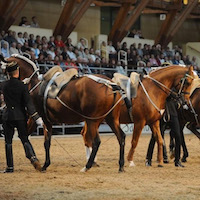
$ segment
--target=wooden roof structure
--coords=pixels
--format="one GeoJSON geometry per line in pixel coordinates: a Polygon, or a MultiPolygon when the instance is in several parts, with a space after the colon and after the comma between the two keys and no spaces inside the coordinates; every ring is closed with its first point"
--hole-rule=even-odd
{"type": "MultiPolygon", "coordinates": [[[[54,31],[54,35],[60,34],[65,40],[74,29],[84,14],[90,6],[109,7],[114,7],[118,8],[118,12],[114,23],[109,34],[109,39],[115,43],[118,41],[122,41],[127,34],[138,18],[142,13],[159,13],[166,14],[166,18],[163,22],[159,32],[155,39],[155,43],[165,46],[170,42],[180,27],[187,18],[200,18],[200,4],[199,0],[67,0],[64,6],[54,31]]],[[[24,7],[28,0],[22,0],[18,1],[12,0],[7,0],[5,1],[0,1],[0,30],[7,30],[13,23],[16,17],[24,7]]]]}

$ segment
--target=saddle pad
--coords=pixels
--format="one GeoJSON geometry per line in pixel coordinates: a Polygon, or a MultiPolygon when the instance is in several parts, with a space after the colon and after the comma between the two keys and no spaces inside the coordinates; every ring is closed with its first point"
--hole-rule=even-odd
{"type": "Polygon", "coordinates": [[[43,78],[45,81],[49,81],[53,76],[56,72],[58,72],[62,73],[63,71],[61,67],[59,66],[55,66],[53,67],[46,72],[43,76],[43,78]]]}
{"type": "Polygon", "coordinates": [[[58,88],[62,88],[62,86],[68,83],[72,78],[73,77],[76,75],[78,75],[78,71],[76,69],[72,68],[70,69],[69,69],[60,74],[55,80],[55,82],[58,88]]]}

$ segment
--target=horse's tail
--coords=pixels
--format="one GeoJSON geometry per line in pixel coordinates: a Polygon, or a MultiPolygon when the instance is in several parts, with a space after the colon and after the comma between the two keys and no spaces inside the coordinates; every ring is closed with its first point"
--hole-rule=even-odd
{"type": "Polygon", "coordinates": [[[0,60],[4,62],[4,63],[8,63],[10,62],[6,61],[4,57],[0,54],[0,60]]]}

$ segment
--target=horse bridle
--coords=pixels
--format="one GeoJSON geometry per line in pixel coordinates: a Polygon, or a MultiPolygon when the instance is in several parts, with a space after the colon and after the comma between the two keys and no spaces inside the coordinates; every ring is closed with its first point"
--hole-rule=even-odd
{"type": "MultiPolygon", "coordinates": [[[[187,94],[187,93],[182,91],[185,84],[188,84],[187,78],[190,77],[188,78],[194,79],[193,77],[188,74],[188,72],[186,72],[186,73],[182,79],[181,78],[181,86],[178,92],[178,93],[169,88],[157,80],[148,75],[144,75],[144,78],[148,78],[152,80],[152,81],[156,83],[157,86],[157,83],[162,90],[161,86],[162,87],[166,89],[167,90],[168,90],[169,93],[172,93],[178,96],[183,93],[183,94],[187,94]]],[[[141,86],[147,97],[151,103],[161,115],[162,115],[164,111],[161,110],[163,109],[159,109],[155,104],[150,97],[143,84],[141,80],[139,78],[139,82],[141,86]]],[[[180,82],[177,84],[178,86],[180,83],[180,82]]],[[[165,92],[164,89],[163,91],[165,92]]]]}

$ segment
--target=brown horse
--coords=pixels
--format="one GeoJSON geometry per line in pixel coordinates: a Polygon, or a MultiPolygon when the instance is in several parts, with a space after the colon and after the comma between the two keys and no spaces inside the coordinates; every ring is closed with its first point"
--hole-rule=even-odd
{"type": "MultiPolygon", "coordinates": [[[[23,80],[30,77],[30,81],[28,85],[31,92],[32,99],[38,112],[43,119],[47,127],[47,131],[44,131],[45,137],[44,145],[46,153],[46,159],[42,169],[45,170],[50,164],[50,150],[52,130],[52,123],[62,123],[71,124],[78,123],[84,120],[87,126],[87,138],[91,141],[90,145],[92,145],[92,153],[86,165],[81,171],[86,171],[91,168],[100,144],[100,140],[98,130],[99,126],[105,117],[108,124],[116,135],[120,146],[119,167],[119,172],[124,171],[124,157],[125,135],[121,129],[119,123],[120,109],[122,102],[122,98],[118,91],[117,92],[113,92],[112,88],[102,83],[98,83],[86,76],[72,79],[59,93],[58,96],[62,103],[55,99],[48,98],[46,104],[47,116],[45,113],[43,107],[43,96],[38,96],[39,88],[39,83],[37,69],[36,65],[28,59],[19,55],[13,55],[5,61],[2,57],[1,61],[7,62],[16,61],[20,67],[20,79],[23,80]]],[[[103,78],[109,80],[106,76],[103,78]]]]}
{"type": "MultiPolygon", "coordinates": [[[[147,76],[143,79],[138,88],[137,97],[132,100],[132,112],[133,120],[132,122],[128,114],[127,109],[123,104],[121,108],[120,119],[120,123],[125,124],[134,123],[134,129],[132,137],[131,146],[129,153],[127,158],[130,163],[130,166],[134,166],[133,159],[133,155],[143,128],[145,125],[149,125],[153,134],[156,138],[158,145],[158,159],[159,163],[158,166],[162,167],[163,161],[163,147],[162,149],[163,142],[160,131],[159,122],[161,115],[161,109],[165,109],[165,102],[167,97],[171,91],[171,88],[175,88],[177,91],[185,93],[185,97],[188,101],[189,96],[189,92],[191,87],[191,84],[194,78],[193,68],[191,67],[188,68],[179,66],[169,66],[156,70],[152,72],[147,76]]],[[[86,140],[84,136],[88,134],[85,131],[86,127],[85,126],[82,132],[86,145],[88,144],[87,138],[86,140]]]]}

